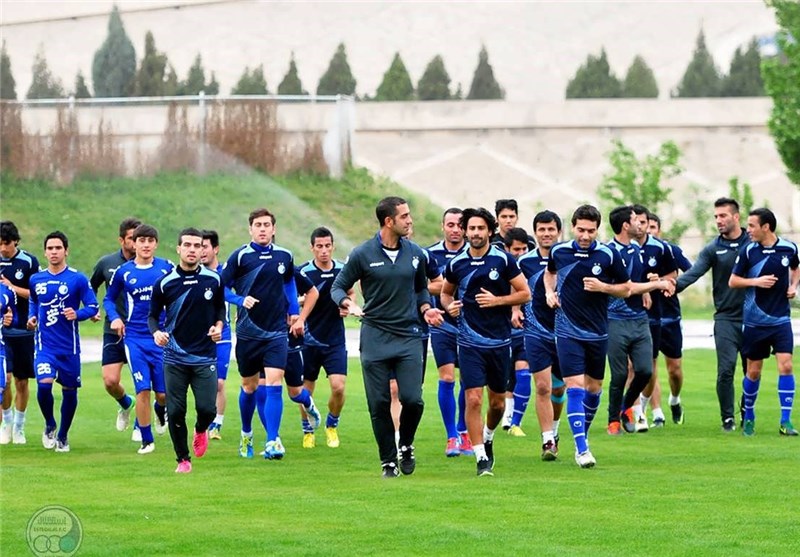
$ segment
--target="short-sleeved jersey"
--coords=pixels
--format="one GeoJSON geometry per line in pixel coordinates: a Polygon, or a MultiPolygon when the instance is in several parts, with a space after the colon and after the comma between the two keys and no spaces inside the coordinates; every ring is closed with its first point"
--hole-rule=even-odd
{"type": "MultiPolygon", "coordinates": [[[[644,272],[645,281],[648,274],[652,273],[656,273],[660,276],[664,276],[676,271],[677,266],[672,253],[669,249],[665,242],[648,234],[644,242],[641,247],[642,257],[645,269],[644,272]]],[[[652,305],[646,312],[652,322],[660,322],[662,314],[663,294],[659,291],[653,291],[651,294],[652,305]]]]}
{"type": "MultiPolygon", "coordinates": [[[[442,271],[440,270],[436,260],[426,248],[421,248],[425,258],[425,273],[428,281],[432,281],[442,275],[442,271]]],[[[430,332],[430,328],[428,324],[424,319],[424,315],[420,314],[420,328],[421,332],[420,334],[421,338],[426,339],[429,337],[430,332]]]]}
{"type": "Polygon", "coordinates": [[[767,327],[790,322],[790,302],[786,295],[789,286],[790,270],[798,268],[798,247],[794,242],[779,238],[775,244],[767,247],[755,242],[748,245],[739,253],[731,273],[744,278],[755,278],[763,276],[774,275],[778,280],[771,288],[747,287],[745,295],[743,321],[745,325],[755,327],[767,327]]]}
{"type": "Polygon", "coordinates": [[[36,317],[38,321],[35,336],[35,349],[49,354],[68,355],[80,355],[79,322],[98,314],[99,308],[98,302],[86,276],[72,268],[67,267],[55,275],[48,270],[35,273],[30,280],[30,294],[29,317],[36,317]],[[67,320],[63,313],[67,307],[76,310],[77,319],[72,321],[67,320]]]}
{"type": "MultiPolygon", "coordinates": [[[[30,278],[40,270],[37,258],[24,250],[18,249],[17,253],[9,259],[0,258],[0,274],[15,286],[28,289],[30,278]]],[[[9,337],[14,336],[33,336],[33,331],[28,331],[26,327],[27,321],[29,300],[18,295],[15,299],[13,309],[15,317],[11,325],[5,329],[5,335],[9,337]]]]}
{"type": "Polygon", "coordinates": [[[458,321],[458,344],[462,346],[475,347],[501,347],[511,345],[511,306],[503,306],[480,308],[475,297],[483,288],[496,296],[506,296],[511,294],[510,281],[519,276],[521,272],[517,263],[511,255],[491,245],[489,249],[482,257],[476,258],[471,256],[468,249],[461,252],[447,264],[445,271],[445,279],[456,287],[457,297],[463,304],[458,321]]]}
{"type": "MultiPolygon", "coordinates": [[[[121,250],[102,256],[97,262],[90,278],[90,284],[96,295],[99,291],[99,288],[104,284],[107,290],[115,270],[128,261],[121,250]]],[[[125,311],[125,297],[121,292],[116,301],[117,315],[124,315],[125,311]]],[[[107,312],[104,318],[104,333],[112,333],[110,326],[111,320],[107,312]]]]}
{"type": "MultiPolygon", "coordinates": [[[[626,298],[609,297],[608,318],[612,320],[646,319],[647,314],[643,304],[643,295],[632,295],[626,298]]],[[[634,243],[624,244],[613,238],[607,245],[619,252],[631,280],[638,283],[646,281],[640,248],[634,243]]]]}
{"type": "MultiPolygon", "coordinates": [[[[230,307],[227,295],[228,292],[226,288],[225,316],[223,322],[223,326],[221,338],[222,343],[226,342],[229,343],[232,339],[232,335],[230,323],[230,307]]],[[[220,263],[214,271],[220,276],[224,265],[220,263]]],[[[230,296],[233,296],[232,292],[230,296]]]]}
{"type": "MultiPolygon", "coordinates": [[[[661,323],[663,324],[675,322],[681,320],[681,310],[679,298],[677,294],[669,297],[662,297],[662,312],[661,323]]],[[[692,262],[686,257],[681,248],[677,245],[672,243],[666,242],[667,246],[671,251],[677,267],[683,272],[685,272],[692,267],[692,262]]]]}
{"type": "Polygon", "coordinates": [[[225,309],[224,293],[218,273],[201,266],[192,271],[187,271],[177,266],[168,274],[158,279],[153,287],[149,316],[150,333],[158,330],[156,323],[162,312],[166,309],[166,319],[163,330],[169,334],[169,340],[164,350],[164,362],[176,365],[214,365],[217,360],[216,345],[208,334],[209,328],[219,321],[224,321],[225,309]]]}
{"type": "MultiPolygon", "coordinates": [[[[15,295],[13,291],[4,284],[0,284],[0,353],[4,353],[4,342],[3,338],[4,334],[7,329],[2,323],[2,319],[8,309],[14,311],[15,303],[15,295]]],[[[0,373],[4,374],[3,370],[0,370],[0,373]]]]}
{"type": "MultiPolygon", "coordinates": [[[[435,263],[438,268],[439,274],[443,275],[448,262],[454,258],[460,253],[466,249],[466,242],[459,250],[448,250],[444,241],[440,241],[426,248],[428,252],[432,257],[435,263]]],[[[438,328],[453,333],[457,333],[457,320],[445,312],[444,316],[444,322],[438,328]]],[[[443,309],[439,296],[431,296],[432,306],[443,309]]]]}
{"type": "Polygon", "coordinates": [[[557,275],[557,290],[561,307],[557,308],[555,325],[556,337],[565,337],[583,341],[600,341],[608,338],[608,294],[584,291],[583,278],[593,277],[610,284],[627,282],[629,278],[619,252],[605,245],[595,241],[586,249],[580,248],[575,240],[552,246],[547,270],[557,275]]]}
{"type": "Polygon", "coordinates": [[[137,265],[133,260],[125,263],[116,269],[109,282],[103,302],[103,306],[110,321],[120,318],[125,322],[126,335],[137,338],[148,338],[152,336],[148,327],[148,318],[153,287],[158,279],[170,273],[175,266],[169,261],[161,258],[155,258],[149,265],[137,265]],[[124,314],[118,314],[116,307],[116,301],[122,294],[124,301],[124,314]]]}
{"type": "Polygon", "coordinates": [[[286,315],[289,307],[284,290],[284,285],[294,280],[294,266],[291,252],[273,244],[262,246],[252,242],[235,250],[224,265],[221,275],[222,284],[235,291],[238,306],[236,328],[237,336],[244,339],[258,340],[279,338],[287,335],[286,315]],[[249,309],[244,308],[241,303],[248,295],[260,301],[249,309]]]}
{"type": "MultiPolygon", "coordinates": [[[[300,273],[306,277],[317,289],[319,293],[319,298],[312,311],[307,318],[307,328],[305,342],[306,346],[338,346],[345,343],[345,331],[343,319],[339,313],[339,308],[333,301],[331,297],[331,287],[336,277],[342,269],[343,265],[337,261],[332,261],[333,267],[329,270],[323,270],[316,266],[313,259],[300,266],[300,273]]],[[[300,287],[298,283],[298,292],[300,287]]]]}
{"type": "Polygon", "coordinates": [[[554,335],[555,321],[555,309],[549,307],[546,302],[546,294],[543,277],[548,265],[549,257],[542,256],[537,248],[521,256],[518,261],[521,270],[527,280],[531,293],[531,301],[523,306],[524,316],[524,335],[540,337],[547,339],[552,339],[554,335]]]}
{"type": "MultiPolygon", "coordinates": [[[[294,278],[297,290],[298,296],[305,296],[315,286],[309,278],[301,272],[300,268],[295,267],[294,274],[294,278]]],[[[304,345],[308,326],[306,322],[306,330],[303,336],[297,337],[289,333],[288,336],[289,351],[299,351],[304,345]]]]}

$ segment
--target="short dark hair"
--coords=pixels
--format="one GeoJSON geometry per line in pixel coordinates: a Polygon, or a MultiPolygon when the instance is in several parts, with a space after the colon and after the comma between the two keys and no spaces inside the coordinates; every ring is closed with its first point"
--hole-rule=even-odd
{"type": "Polygon", "coordinates": [[[397,213],[397,207],[407,203],[405,199],[395,196],[389,196],[380,200],[376,207],[376,216],[380,227],[383,227],[386,218],[393,218],[397,213]]]}
{"type": "Polygon", "coordinates": [[[7,242],[19,242],[21,238],[20,237],[19,232],[16,226],[11,220],[0,221],[0,240],[7,242]]]}
{"type": "Polygon", "coordinates": [[[536,214],[533,220],[533,229],[535,233],[537,224],[542,223],[546,223],[555,222],[558,231],[560,232],[562,228],[562,223],[561,219],[558,214],[552,211],[548,210],[544,210],[536,214]]]}
{"type": "Polygon", "coordinates": [[[576,226],[577,220],[588,220],[596,223],[598,227],[600,226],[602,219],[601,215],[598,209],[591,205],[586,204],[578,207],[573,213],[571,220],[572,226],[576,226]]]}
{"type": "Polygon", "coordinates": [[[609,222],[613,232],[618,235],[622,230],[624,223],[629,222],[632,214],[642,214],[640,213],[636,213],[632,205],[625,205],[614,208],[609,214],[609,222]]]}
{"type": "Polygon", "coordinates": [[[138,226],[142,224],[141,220],[135,217],[129,217],[122,220],[119,226],[119,237],[124,238],[129,230],[135,230],[138,226]]]}
{"type": "Polygon", "coordinates": [[[266,208],[259,208],[252,211],[249,215],[248,220],[250,225],[252,225],[255,219],[267,216],[269,216],[274,227],[276,220],[275,215],[266,208]]]}
{"type": "Polygon", "coordinates": [[[43,246],[46,250],[48,240],[53,239],[57,239],[61,240],[63,245],[65,249],[68,249],[69,243],[67,236],[62,232],[57,230],[50,233],[46,235],[43,242],[43,246]]]}
{"type": "Polygon", "coordinates": [[[655,221],[660,231],[661,227],[661,221],[660,217],[656,214],[652,212],[648,214],[648,220],[653,221],[655,221]]]}
{"type": "Polygon", "coordinates": [[[332,232],[327,228],[322,226],[314,229],[311,234],[310,239],[310,244],[313,246],[317,238],[323,238],[330,237],[333,243],[334,239],[332,232]]]}
{"type": "Polygon", "coordinates": [[[740,213],[740,208],[739,204],[735,199],[726,197],[721,197],[714,201],[714,208],[726,206],[730,206],[734,208],[734,213],[740,213]]]}
{"type": "Polygon", "coordinates": [[[633,204],[632,203],[631,208],[634,214],[639,215],[649,215],[649,211],[644,205],[640,204],[633,204]]]}
{"type": "Polygon", "coordinates": [[[759,221],[759,226],[764,226],[762,225],[767,224],[771,232],[775,232],[777,225],[777,221],[774,213],[770,209],[761,207],[754,209],[749,212],[749,216],[757,216],[759,221]]]}
{"type": "Polygon", "coordinates": [[[198,237],[203,238],[203,232],[202,232],[196,228],[192,227],[188,227],[183,229],[179,232],[177,242],[179,247],[182,242],[183,236],[194,236],[198,237]]]}
{"type": "Polygon", "coordinates": [[[519,242],[527,245],[528,241],[528,235],[526,230],[522,228],[515,227],[510,229],[503,238],[503,244],[508,248],[512,247],[514,240],[519,242]]]}
{"type": "Polygon", "coordinates": [[[467,230],[468,223],[471,218],[476,217],[483,219],[487,225],[490,236],[496,232],[497,226],[497,222],[495,218],[487,209],[482,207],[478,208],[473,208],[463,209],[460,221],[460,226],[462,230],[467,230]]]}
{"type": "Polygon", "coordinates": [[[444,222],[445,217],[449,214],[462,214],[462,209],[455,207],[451,207],[444,211],[442,215],[442,222],[444,222]]]}
{"type": "Polygon", "coordinates": [[[498,199],[495,203],[495,216],[499,216],[500,212],[505,209],[512,210],[516,214],[518,214],[518,202],[514,199],[498,199]]]}
{"type": "Polygon", "coordinates": [[[202,240],[209,240],[211,247],[215,248],[219,247],[219,236],[216,230],[210,229],[203,229],[202,232],[202,240]]]}
{"type": "Polygon", "coordinates": [[[134,242],[138,238],[142,237],[147,238],[153,238],[157,241],[159,240],[157,228],[147,224],[141,224],[134,229],[133,238],[134,242]]]}

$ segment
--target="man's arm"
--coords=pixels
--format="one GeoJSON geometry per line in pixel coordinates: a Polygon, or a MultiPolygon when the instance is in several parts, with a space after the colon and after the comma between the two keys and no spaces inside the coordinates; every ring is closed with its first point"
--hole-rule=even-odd
{"type": "Polygon", "coordinates": [[[631,294],[632,286],[632,282],[629,280],[623,283],[616,283],[612,284],[601,281],[594,277],[585,277],[583,280],[584,290],[590,292],[598,292],[620,298],[628,298],[631,294]]]}
{"type": "Polygon", "coordinates": [[[712,246],[708,245],[700,252],[696,261],[687,271],[676,279],[676,292],[679,293],[689,286],[693,284],[704,275],[712,268],[714,261],[712,254],[712,246]]]}
{"type": "Polygon", "coordinates": [[[353,299],[348,296],[348,292],[351,291],[356,282],[361,278],[360,265],[357,251],[353,250],[347,260],[339,274],[337,276],[331,288],[331,298],[336,305],[342,307],[349,307],[355,303],[353,299]]]}
{"type": "Polygon", "coordinates": [[[96,294],[99,290],[100,286],[104,284],[105,278],[103,271],[103,257],[97,261],[92,274],[89,280],[92,289],[96,294]]]}
{"type": "Polygon", "coordinates": [[[558,307],[560,304],[557,291],[556,292],[557,284],[557,274],[548,268],[543,275],[543,283],[545,288],[546,298],[546,302],[549,307],[554,308],[558,307]]]}
{"type": "Polygon", "coordinates": [[[481,308],[509,305],[513,306],[522,304],[528,302],[531,297],[530,290],[524,275],[520,273],[509,281],[513,291],[509,295],[501,296],[495,296],[490,292],[484,289],[475,296],[476,301],[481,308]]]}
{"type": "Polygon", "coordinates": [[[81,303],[84,306],[76,311],[76,317],[78,321],[83,321],[92,317],[93,317],[99,313],[99,305],[94,292],[91,288],[88,281],[85,276],[81,275],[82,295],[81,303]]]}

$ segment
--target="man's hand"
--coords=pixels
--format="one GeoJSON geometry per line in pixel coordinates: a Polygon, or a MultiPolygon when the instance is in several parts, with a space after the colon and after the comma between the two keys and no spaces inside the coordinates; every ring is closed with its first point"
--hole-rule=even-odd
{"type": "Polygon", "coordinates": [[[428,325],[439,327],[444,321],[444,311],[438,308],[430,307],[423,314],[423,318],[428,325]]]}
{"type": "Polygon", "coordinates": [[[243,301],[242,306],[246,309],[251,309],[255,304],[259,303],[259,300],[255,298],[250,296],[246,296],[243,301]]]}
{"type": "Polygon", "coordinates": [[[156,331],[153,335],[155,343],[159,346],[163,347],[166,346],[169,340],[169,333],[161,331],[156,331]]]}
{"type": "Polygon", "coordinates": [[[484,288],[481,288],[481,291],[475,295],[475,299],[477,303],[480,308],[488,308],[497,305],[497,297],[493,294],[484,288]]]}
{"type": "Polygon", "coordinates": [[[222,332],[222,328],[215,325],[213,325],[209,328],[208,335],[215,344],[221,340],[222,332]]]}
{"type": "Polygon", "coordinates": [[[350,303],[346,305],[346,309],[349,315],[356,317],[364,317],[364,312],[362,308],[354,302],[351,301],[350,303]]]}
{"type": "Polygon", "coordinates": [[[13,320],[13,312],[11,308],[9,307],[4,314],[2,319],[2,323],[4,327],[9,327],[11,324],[13,320]]]}
{"type": "Polygon", "coordinates": [[[524,324],[524,315],[519,306],[515,306],[512,308],[512,312],[511,321],[512,327],[519,329],[523,328],[524,324]]]}
{"type": "Polygon", "coordinates": [[[38,320],[36,316],[29,318],[26,324],[26,328],[29,330],[35,330],[37,326],[38,320]]]}
{"type": "Polygon", "coordinates": [[[460,300],[454,300],[446,309],[447,312],[451,317],[456,318],[460,315],[461,309],[463,306],[463,302],[460,300]]]}
{"type": "Polygon", "coordinates": [[[554,309],[560,306],[559,296],[557,292],[546,292],[546,302],[549,307],[554,309]]]}
{"type": "Polygon", "coordinates": [[[110,327],[118,336],[123,337],[125,336],[125,327],[124,323],[121,318],[116,318],[110,323],[110,327]]]}
{"type": "Polygon", "coordinates": [[[754,286],[767,289],[772,287],[776,283],[778,279],[775,275],[765,275],[753,279],[754,286]]]}
{"type": "Polygon", "coordinates": [[[606,293],[606,283],[605,283],[594,277],[584,277],[583,282],[584,286],[584,290],[589,292],[593,292],[606,293]]]}
{"type": "Polygon", "coordinates": [[[304,319],[299,316],[291,316],[295,318],[291,320],[290,327],[290,333],[295,337],[303,337],[305,330],[305,323],[304,319]]]}
{"type": "Polygon", "coordinates": [[[77,319],[77,314],[75,310],[71,307],[67,307],[61,312],[68,321],[73,321],[77,319]]]}

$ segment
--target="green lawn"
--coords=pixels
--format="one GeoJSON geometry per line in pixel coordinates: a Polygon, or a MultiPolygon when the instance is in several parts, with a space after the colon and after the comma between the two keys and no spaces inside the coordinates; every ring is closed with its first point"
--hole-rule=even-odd
{"type": "MultiPolygon", "coordinates": [[[[300,555],[610,555],[797,555],[800,550],[797,521],[800,496],[796,484],[800,440],[779,437],[774,360],[768,361],[758,405],[757,435],[753,438],[721,433],[714,387],[714,352],[698,349],[687,353],[685,365],[687,379],[683,397],[687,412],[687,424],[619,438],[607,437],[601,412],[590,439],[599,466],[583,471],[574,464],[567,424],[561,425],[562,451],[558,462],[541,462],[537,428],[532,408],[522,424],[529,437],[520,439],[497,432],[495,478],[476,478],[474,458],[445,459],[443,433],[437,406],[435,372],[429,367],[425,393],[427,407],[416,442],[418,466],[414,476],[382,481],[357,362],[352,361],[348,398],[341,424],[342,448],[328,449],[320,432],[316,450],[303,450],[296,410],[287,405],[282,432],[288,452],[284,461],[243,460],[236,456],[238,421],[236,371],[228,385],[229,403],[223,441],[213,443],[206,457],[195,460],[193,474],[177,477],[169,439],[159,437],[154,455],[138,456],[128,434],[114,431],[115,404],[102,390],[98,364],[86,365],[78,415],[70,439],[73,452],[59,455],[43,449],[38,441],[43,421],[33,396],[28,427],[29,445],[0,447],[2,555],[28,555],[25,539],[26,522],[43,505],[65,505],[80,517],[85,535],[79,555],[231,555],[264,553],[300,555]]],[[[327,389],[320,383],[318,401],[324,401],[327,389]]]]}

